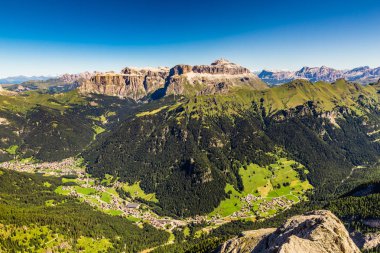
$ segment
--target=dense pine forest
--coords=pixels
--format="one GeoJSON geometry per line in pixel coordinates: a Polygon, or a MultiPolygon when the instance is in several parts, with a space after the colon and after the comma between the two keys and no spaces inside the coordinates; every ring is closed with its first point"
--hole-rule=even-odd
{"type": "Polygon", "coordinates": [[[66,250],[62,249],[62,252],[75,252],[81,249],[77,242],[82,238],[92,238],[96,240],[100,240],[105,239],[113,245],[108,250],[114,252],[136,252],[143,249],[163,244],[168,238],[168,233],[158,230],[147,224],[141,228],[122,217],[112,216],[93,209],[92,207],[73,198],[59,195],[53,191],[60,184],[61,178],[46,177],[41,175],[26,174],[3,170],[0,170],[0,224],[7,226],[11,225],[10,231],[13,231],[13,236],[1,236],[0,241],[0,250],[8,252],[34,252],[40,249],[44,249],[44,235],[38,236],[31,240],[25,245],[21,243],[17,239],[18,235],[16,227],[26,227],[18,233],[28,233],[35,225],[40,231],[45,226],[54,233],[59,234],[64,242],[68,245],[66,250]],[[59,203],[53,206],[45,205],[49,202],[54,203],[59,203]]]}

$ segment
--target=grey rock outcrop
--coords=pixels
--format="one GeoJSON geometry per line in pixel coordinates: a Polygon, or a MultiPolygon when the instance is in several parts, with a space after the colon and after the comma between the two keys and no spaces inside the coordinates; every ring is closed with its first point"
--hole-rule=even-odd
{"type": "Polygon", "coordinates": [[[221,253],[273,253],[277,252],[282,253],[302,253],[306,252],[311,253],[359,253],[360,251],[350,237],[342,222],[334,215],[329,211],[319,210],[303,215],[295,216],[289,219],[278,229],[263,229],[246,232],[240,237],[232,239],[224,243],[216,252],[221,253]]]}

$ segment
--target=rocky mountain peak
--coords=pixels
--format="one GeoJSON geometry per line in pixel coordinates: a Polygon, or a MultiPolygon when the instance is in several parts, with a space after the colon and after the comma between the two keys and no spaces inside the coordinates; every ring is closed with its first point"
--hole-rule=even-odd
{"type": "Polygon", "coordinates": [[[84,72],[76,74],[64,74],[58,78],[63,82],[66,83],[72,83],[77,82],[81,80],[87,80],[91,78],[92,77],[98,73],[94,72],[92,73],[87,71],[85,72],[84,72]]]}
{"type": "Polygon", "coordinates": [[[212,66],[220,66],[233,67],[238,66],[238,65],[227,60],[223,58],[219,59],[211,63],[212,66]]]}
{"type": "Polygon", "coordinates": [[[342,222],[333,214],[330,211],[320,210],[301,215],[295,216],[289,219],[280,227],[276,229],[263,229],[245,232],[239,237],[231,239],[220,246],[217,252],[222,253],[232,253],[236,252],[245,253],[270,253],[274,252],[289,253],[300,252],[319,253],[323,252],[346,253],[359,253],[360,251],[350,237],[342,222]]]}
{"type": "Polygon", "coordinates": [[[220,59],[215,61],[209,65],[204,65],[194,66],[193,68],[193,72],[198,73],[203,73],[215,75],[216,74],[232,75],[251,74],[250,70],[224,59],[220,59]]]}
{"type": "Polygon", "coordinates": [[[225,92],[232,86],[241,85],[249,86],[255,89],[264,89],[268,86],[248,69],[223,59],[220,59],[208,65],[197,65],[193,66],[184,64],[176,65],[170,69],[165,67],[155,68],[140,68],[126,67],[118,74],[97,74],[83,82],[79,89],[83,93],[97,93],[130,98],[137,100],[145,97],[159,90],[161,95],[163,90],[164,94],[186,94],[196,92],[200,94],[209,94],[225,92]]]}
{"type": "Polygon", "coordinates": [[[120,72],[127,75],[145,75],[145,74],[149,75],[153,75],[156,73],[166,74],[167,75],[169,71],[169,68],[167,67],[159,67],[155,68],[149,67],[142,68],[132,67],[126,67],[120,72]]]}

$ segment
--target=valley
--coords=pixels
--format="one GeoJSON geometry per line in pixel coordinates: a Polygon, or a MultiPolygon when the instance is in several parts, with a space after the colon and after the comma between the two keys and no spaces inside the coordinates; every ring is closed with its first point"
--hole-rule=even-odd
{"type": "Polygon", "coordinates": [[[380,253],[380,54],[378,26],[380,22],[380,0],[278,1],[240,0],[235,1],[73,0],[1,0],[0,55],[0,253],[380,253]]]}
{"type": "MultiPolygon", "coordinates": [[[[281,157],[276,164],[271,164],[266,168],[262,168],[258,165],[252,164],[239,169],[242,176],[244,191],[239,193],[232,185],[227,185],[225,191],[229,196],[213,211],[207,215],[199,215],[182,219],[176,219],[169,216],[161,216],[154,213],[150,207],[140,200],[159,203],[154,194],[146,194],[141,188],[139,183],[134,184],[122,183],[109,174],[103,179],[95,178],[86,172],[83,164],[83,159],[68,158],[60,162],[52,162],[38,163],[28,160],[4,162],[0,164],[0,168],[20,172],[60,178],[61,182],[59,186],[54,189],[55,193],[65,196],[70,196],[88,204],[98,210],[110,215],[121,216],[139,226],[145,223],[149,224],[156,228],[170,232],[178,228],[184,228],[190,224],[203,224],[203,231],[209,231],[225,223],[242,219],[256,220],[271,217],[277,213],[290,208],[292,204],[307,200],[305,193],[313,187],[306,181],[301,181],[297,170],[307,173],[306,169],[294,161],[290,161],[281,157]]],[[[52,199],[44,201],[46,206],[53,207],[60,204],[52,199]]],[[[46,182],[46,187],[51,188],[50,184],[46,182]]]]}
{"type": "Polygon", "coordinates": [[[360,239],[378,230],[368,226],[376,217],[366,213],[375,213],[376,205],[369,205],[360,210],[355,207],[367,199],[377,198],[377,193],[355,198],[344,195],[362,185],[372,185],[379,177],[378,167],[380,114],[378,104],[380,87],[376,84],[364,86],[341,79],[333,83],[297,80],[275,87],[267,87],[245,68],[220,59],[210,65],[178,65],[170,69],[146,69],[124,68],[122,74],[99,73],[83,81],[81,88],[62,93],[50,94],[43,91],[31,91],[2,93],[0,103],[0,165],[3,182],[0,186],[0,207],[4,212],[0,219],[5,234],[0,246],[39,251],[38,246],[60,252],[82,251],[87,252],[208,252],[243,230],[276,226],[292,215],[318,209],[328,209],[337,214],[354,233],[362,233],[360,239]],[[355,212],[341,208],[346,202],[353,203],[355,212]],[[16,220],[12,219],[11,213],[15,213],[16,220]],[[131,247],[125,247],[135,240],[131,247]]]}

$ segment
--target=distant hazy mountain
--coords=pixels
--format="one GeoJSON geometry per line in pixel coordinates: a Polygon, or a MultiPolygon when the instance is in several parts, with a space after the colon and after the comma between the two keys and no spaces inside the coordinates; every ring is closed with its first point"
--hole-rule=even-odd
{"type": "Polygon", "coordinates": [[[350,70],[338,70],[324,66],[320,67],[304,67],[297,71],[270,71],[264,70],[258,75],[262,80],[269,84],[275,85],[285,83],[295,79],[306,79],[313,82],[320,81],[333,82],[340,78],[343,78],[349,81],[357,82],[363,84],[367,84],[376,82],[380,77],[380,67],[376,68],[371,68],[367,66],[355,68],[350,70]]]}
{"type": "MultiPolygon", "coordinates": [[[[21,81],[21,78],[17,79],[19,77],[6,78],[3,85],[7,90],[11,91],[20,92],[32,90],[42,90],[47,91],[53,93],[66,92],[75,89],[79,86],[79,82],[89,79],[97,73],[97,72],[92,73],[88,72],[82,72],[84,73],[72,74],[64,74],[60,76],[56,77],[47,77],[43,76],[39,77],[21,77],[25,79],[29,79],[31,80],[21,82],[16,82],[16,80],[21,81]]],[[[2,83],[0,80],[0,84],[2,83]]]]}
{"type": "Polygon", "coordinates": [[[54,78],[55,77],[47,76],[32,76],[30,77],[21,75],[19,76],[8,77],[0,79],[0,84],[20,84],[24,82],[31,81],[46,81],[46,80],[54,78]]]}

